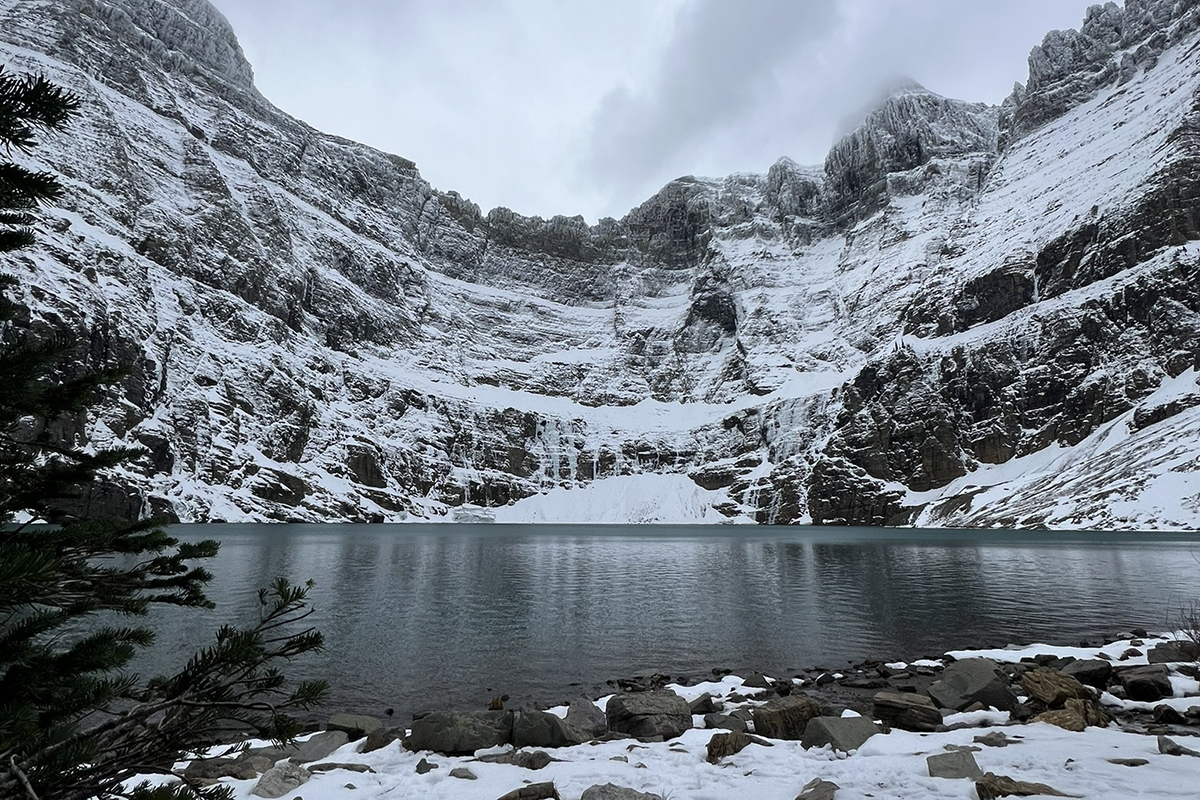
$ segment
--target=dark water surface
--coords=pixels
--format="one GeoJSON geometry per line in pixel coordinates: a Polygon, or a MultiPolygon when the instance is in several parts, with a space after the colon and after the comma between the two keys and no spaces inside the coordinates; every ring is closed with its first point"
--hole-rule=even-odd
{"type": "Polygon", "coordinates": [[[718,667],[782,674],[817,665],[835,668],[869,657],[910,659],[964,646],[1036,642],[1068,643],[1137,626],[1160,630],[1176,620],[1181,606],[1200,596],[1200,537],[1193,535],[673,526],[255,525],[174,526],[171,533],[185,540],[219,538],[222,552],[208,566],[216,576],[208,590],[218,609],[156,612],[149,623],[159,631],[158,645],[137,666],[147,673],[174,669],[224,622],[250,623],[257,619],[256,591],[278,576],[315,580],[313,623],[325,633],[326,650],[294,664],[291,675],[328,678],[334,686],[330,709],[378,714],[389,705],[400,714],[433,707],[479,707],[495,694],[553,702],[604,689],[605,680],[655,672],[699,677],[718,667]]]}

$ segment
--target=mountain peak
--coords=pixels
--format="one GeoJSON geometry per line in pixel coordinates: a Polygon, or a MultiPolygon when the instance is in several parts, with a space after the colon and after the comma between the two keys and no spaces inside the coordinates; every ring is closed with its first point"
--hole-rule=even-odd
{"type": "Polygon", "coordinates": [[[38,48],[84,67],[88,71],[119,82],[121,75],[130,76],[130,69],[114,70],[115,64],[129,65],[147,59],[163,70],[201,77],[215,88],[228,87],[253,92],[254,75],[228,19],[207,0],[58,0],[31,11],[26,3],[16,0],[0,0],[0,39],[22,46],[38,48]]]}

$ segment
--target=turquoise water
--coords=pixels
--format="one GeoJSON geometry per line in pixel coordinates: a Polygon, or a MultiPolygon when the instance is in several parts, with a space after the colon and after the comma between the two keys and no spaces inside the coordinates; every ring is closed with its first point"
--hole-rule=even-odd
{"type": "Polygon", "coordinates": [[[698,677],[717,667],[782,674],[813,666],[839,667],[869,657],[912,659],[966,646],[1032,642],[1069,643],[1138,626],[1159,630],[1177,620],[1180,606],[1200,597],[1200,536],[1176,534],[1096,534],[699,526],[224,525],[174,527],[173,534],[185,539],[217,538],[222,553],[207,566],[217,575],[208,590],[218,609],[155,612],[158,643],[137,665],[145,672],[164,672],[180,664],[224,622],[247,623],[257,618],[256,591],[278,576],[315,580],[313,623],[325,633],[326,651],[296,663],[288,672],[301,677],[327,677],[334,686],[330,707],[376,714],[391,706],[401,715],[432,707],[481,707],[495,694],[554,703],[582,693],[604,694],[607,680],[654,672],[698,677]]]}

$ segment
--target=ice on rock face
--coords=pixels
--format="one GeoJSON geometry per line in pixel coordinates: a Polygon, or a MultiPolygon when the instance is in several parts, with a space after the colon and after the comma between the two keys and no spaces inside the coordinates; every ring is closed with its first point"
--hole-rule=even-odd
{"type": "Polygon", "coordinates": [[[1176,384],[1200,365],[1200,149],[1195,140],[1199,6],[1155,0],[1094,7],[1079,32],[1052,33],[1032,56],[1028,83],[1000,108],[945,98],[912,83],[896,87],[815,167],[780,159],[764,174],[678,178],[621,219],[529,218],[430,187],[409,160],[319,133],[263,100],[228,22],[204,0],[0,0],[0,58],[14,70],[35,70],[83,95],[85,109],[68,136],[48,136],[35,158],[64,176],[67,192],[40,234],[43,245],[11,259],[32,318],[67,323],[103,362],[133,364],[120,401],[102,408],[84,432],[96,442],[144,446],[149,455],[113,476],[123,490],[110,492],[112,514],[173,513],[183,520],[375,520],[434,519],[842,522],[1119,527],[1198,526],[1196,393],[1176,384]]]}

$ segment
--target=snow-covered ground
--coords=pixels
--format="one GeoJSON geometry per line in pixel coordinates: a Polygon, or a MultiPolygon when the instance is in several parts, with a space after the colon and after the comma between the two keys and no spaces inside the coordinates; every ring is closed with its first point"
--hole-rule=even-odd
{"type": "MultiPolygon", "coordinates": [[[[371,753],[358,753],[359,744],[352,741],[323,761],[364,764],[374,771],[361,774],[340,769],[318,774],[286,797],[304,796],[305,800],[351,800],[355,798],[428,798],[432,800],[492,800],[529,783],[553,782],[563,800],[576,800],[591,786],[610,783],[676,800],[726,800],[737,797],[758,800],[793,800],[810,781],[819,778],[839,785],[836,799],[976,798],[972,781],[929,777],[926,757],[969,746],[981,770],[1023,781],[1046,784],[1069,796],[1099,800],[1126,798],[1195,798],[1200,758],[1161,754],[1156,737],[1122,730],[1115,723],[1076,734],[1045,723],[1010,724],[1007,712],[989,711],[953,714],[944,723],[964,727],[939,733],[916,733],[899,730],[873,736],[858,751],[837,754],[827,747],[804,750],[796,741],[770,740],[770,747],[755,743],[713,765],[706,761],[706,745],[716,731],[697,727],[666,743],[644,743],[628,739],[551,750],[554,761],[538,771],[427,752],[410,752],[395,743],[371,753]],[[1011,743],[1004,747],[987,746],[975,738],[1001,730],[1011,743]],[[1135,767],[1112,762],[1116,759],[1144,759],[1146,763],[1135,767]],[[449,776],[458,767],[477,776],[474,780],[449,776]],[[416,767],[424,759],[437,768],[419,775],[416,767]]],[[[1038,644],[997,650],[955,651],[946,655],[956,658],[985,657],[1006,663],[1041,654],[1118,660],[1133,643],[1128,639],[1100,647],[1062,647],[1038,644]]],[[[668,686],[687,701],[707,692],[719,699],[737,692],[752,699],[740,703],[753,705],[755,690],[741,687],[742,679],[731,675],[721,680],[692,686],[668,686]]],[[[1175,699],[1163,701],[1181,710],[1200,705],[1200,682],[1174,674],[1175,699]]],[[[239,800],[249,800],[256,781],[226,779],[239,800]]],[[[1100,701],[1111,708],[1143,706],[1105,694],[1100,701]]],[[[1182,745],[1200,749],[1200,739],[1177,737],[1182,745]]],[[[1147,662],[1145,655],[1120,661],[1128,666],[1147,662]]],[[[507,750],[494,747],[475,756],[507,750]]],[[[603,709],[609,697],[595,701],[603,709]]],[[[549,710],[565,715],[565,707],[549,710]]]]}

